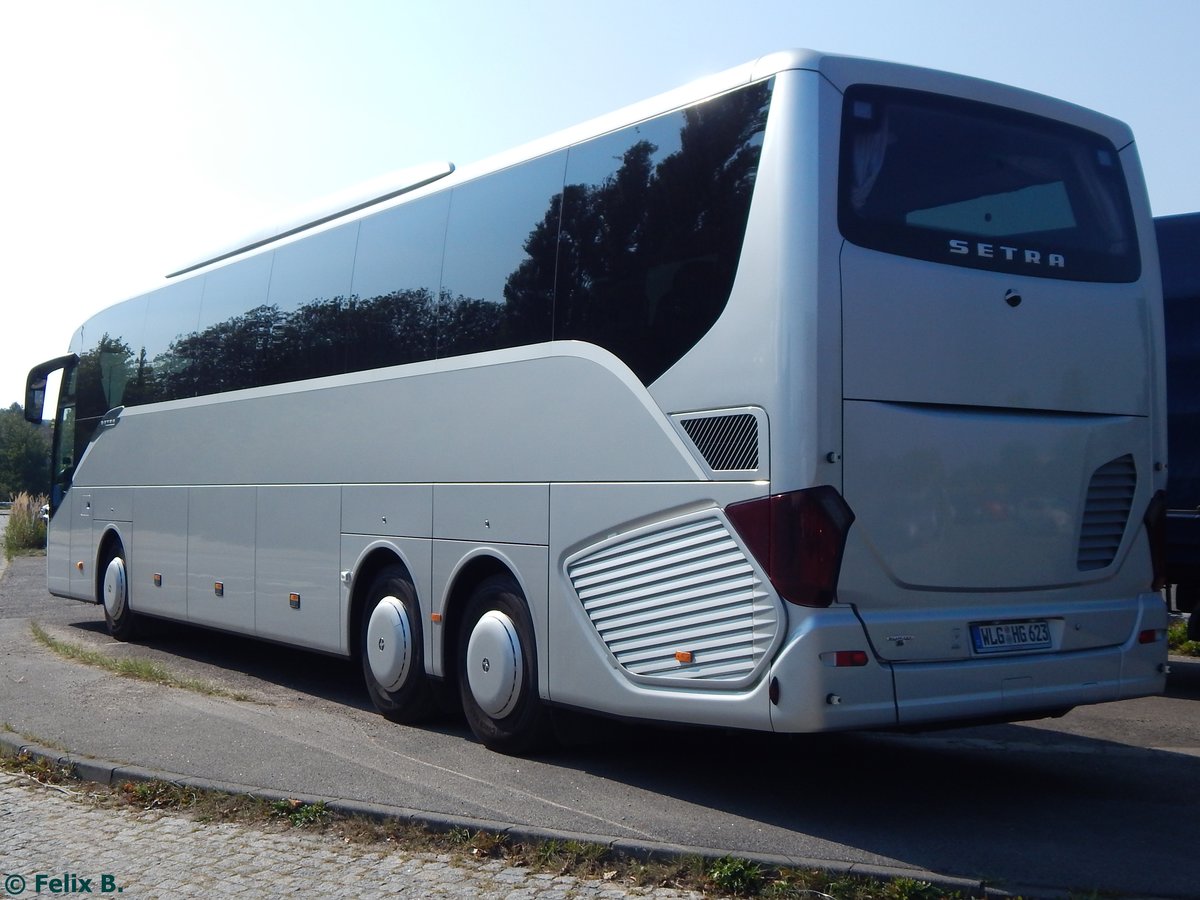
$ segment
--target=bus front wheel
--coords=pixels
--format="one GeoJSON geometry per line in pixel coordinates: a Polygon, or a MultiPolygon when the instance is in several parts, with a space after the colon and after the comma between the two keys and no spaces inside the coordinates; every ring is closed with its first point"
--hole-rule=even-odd
{"type": "Polygon", "coordinates": [[[389,720],[404,724],[410,724],[425,720],[434,709],[434,698],[424,665],[422,625],[415,589],[406,571],[401,566],[389,566],[376,577],[369,591],[361,631],[361,659],[365,684],[373,704],[389,720]]]}
{"type": "Polygon", "coordinates": [[[129,604],[127,568],[123,548],[119,543],[114,543],[106,554],[101,566],[102,580],[100,586],[101,595],[100,599],[105,611],[105,620],[108,633],[115,639],[121,641],[130,641],[136,636],[137,624],[136,616],[129,604]]]}
{"type": "Polygon", "coordinates": [[[476,736],[489,749],[508,754],[518,754],[532,751],[542,744],[549,732],[548,713],[538,694],[535,638],[528,607],[520,587],[509,575],[489,577],[477,587],[467,604],[459,648],[459,684],[462,706],[469,725],[476,736]]]}

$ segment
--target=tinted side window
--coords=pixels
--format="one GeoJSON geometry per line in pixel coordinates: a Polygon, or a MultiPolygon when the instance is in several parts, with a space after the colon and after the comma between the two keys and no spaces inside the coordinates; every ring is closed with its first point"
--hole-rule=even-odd
{"type": "Polygon", "coordinates": [[[575,146],[570,151],[563,205],[555,338],[588,340],[615,352],[647,385],[680,359],[713,326],[728,300],[742,246],[772,87],[764,82],[575,146]]]}
{"type": "Polygon", "coordinates": [[[281,247],[275,251],[266,306],[277,318],[277,323],[263,338],[263,355],[256,384],[272,384],[336,374],[344,372],[347,357],[342,316],[349,299],[358,229],[358,223],[351,223],[281,247]]]}
{"type": "Polygon", "coordinates": [[[139,370],[144,364],[142,341],[145,324],[147,300],[144,296],[114,306],[96,315],[82,326],[83,348],[77,368],[76,388],[78,417],[87,420],[98,418],[111,409],[126,404],[126,387],[137,382],[139,370]]]}
{"type": "Polygon", "coordinates": [[[437,357],[445,357],[551,340],[556,240],[566,154],[556,152],[453,189],[437,318],[437,357]]]}
{"type": "Polygon", "coordinates": [[[357,371],[432,359],[434,351],[434,313],[441,272],[442,255],[450,197],[446,192],[402,205],[362,220],[350,300],[343,312],[347,341],[352,350],[348,369],[357,371]]]}
{"type": "Polygon", "coordinates": [[[267,295],[274,253],[266,252],[205,274],[199,321],[196,331],[177,342],[176,349],[182,367],[186,368],[191,382],[183,396],[203,395],[252,387],[261,382],[265,354],[272,330],[281,324],[279,311],[267,305],[267,295]]]}
{"type": "Polygon", "coordinates": [[[180,282],[154,292],[148,296],[145,331],[142,351],[145,363],[141,368],[136,387],[136,403],[145,403],[176,399],[194,395],[194,379],[188,369],[188,360],[176,352],[180,342],[196,332],[204,278],[200,277],[180,282]]]}
{"type": "Polygon", "coordinates": [[[1140,277],[1140,259],[1128,193],[1116,148],[1102,136],[1060,122],[981,103],[914,91],[858,84],[847,91],[844,99],[839,183],[839,223],[844,236],[860,246],[950,264],[1071,280],[1129,282],[1140,277]]]}
{"type": "Polygon", "coordinates": [[[145,323],[146,297],[140,297],[117,305],[105,310],[88,320],[80,330],[79,360],[75,368],[72,386],[75,398],[73,452],[70,460],[59,465],[70,466],[78,462],[95,433],[101,418],[109,410],[126,405],[128,388],[137,383],[138,374],[143,365],[142,338],[145,323]]]}

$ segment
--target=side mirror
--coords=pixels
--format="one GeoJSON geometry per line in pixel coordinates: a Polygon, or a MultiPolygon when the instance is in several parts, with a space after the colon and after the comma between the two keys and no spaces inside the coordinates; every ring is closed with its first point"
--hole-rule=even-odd
{"type": "Polygon", "coordinates": [[[27,382],[24,407],[24,416],[27,421],[34,423],[41,423],[43,414],[45,401],[47,379],[44,378],[37,382],[27,382]]]}
{"type": "Polygon", "coordinates": [[[39,364],[32,369],[27,377],[24,410],[24,417],[28,421],[39,425],[42,421],[45,403],[47,382],[50,374],[75,363],[78,358],[74,353],[39,364]]]}

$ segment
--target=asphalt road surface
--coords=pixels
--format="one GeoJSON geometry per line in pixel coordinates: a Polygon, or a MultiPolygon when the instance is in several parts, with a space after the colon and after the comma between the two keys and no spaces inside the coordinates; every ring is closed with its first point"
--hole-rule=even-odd
{"type": "Polygon", "coordinates": [[[1200,662],[1175,659],[1167,695],[1079,709],[1059,720],[908,735],[879,733],[793,737],[581,721],[569,745],[532,760],[501,757],[475,743],[462,720],[453,716],[419,729],[391,724],[372,712],[354,667],[347,662],[182,626],[163,625],[137,644],[118,644],[105,634],[101,608],[47,595],[41,559],[16,559],[0,579],[0,719],[16,732],[98,758],[232,784],[357,801],[442,816],[632,841],[945,874],[1030,893],[1067,889],[1159,897],[1200,897],[1196,852],[1200,842],[1200,662]],[[233,700],[137,682],[62,660],[30,640],[31,618],[58,637],[120,655],[152,657],[180,673],[249,694],[250,700],[233,700]]]}

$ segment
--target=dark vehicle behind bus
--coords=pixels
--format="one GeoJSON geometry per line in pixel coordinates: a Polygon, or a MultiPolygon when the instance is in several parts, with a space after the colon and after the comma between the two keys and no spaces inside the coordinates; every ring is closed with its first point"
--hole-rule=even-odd
{"type": "MultiPolygon", "coordinates": [[[[1180,611],[1194,613],[1200,605],[1200,212],[1155,219],[1163,284],[1167,359],[1169,488],[1167,580],[1174,585],[1175,605],[1180,611]]],[[[1200,640],[1200,615],[1191,615],[1188,632],[1190,639],[1200,640]]]]}

